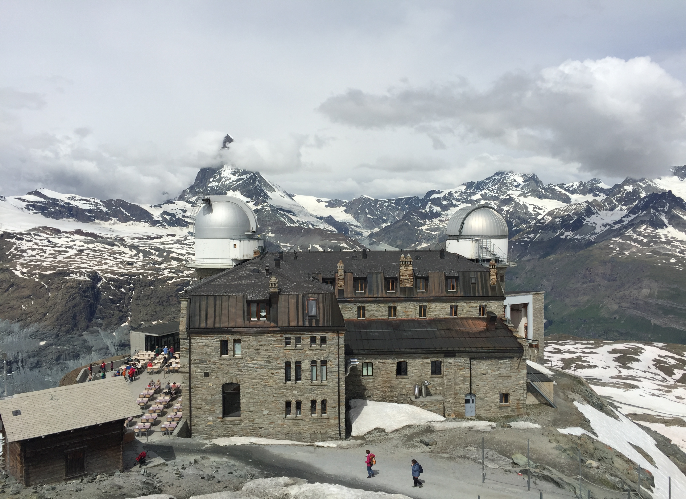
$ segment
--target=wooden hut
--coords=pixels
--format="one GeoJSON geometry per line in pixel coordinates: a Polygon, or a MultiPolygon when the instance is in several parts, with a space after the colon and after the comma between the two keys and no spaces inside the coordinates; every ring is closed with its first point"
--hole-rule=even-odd
{"type": "Polygon", "coordinates": [[[123,378],[110,378],[103,380],[20,394],[0,401],[0,417],[4,442],[3,454],[7,471],[26,486],[56,482],[90,473],[104,473],[123,469],[123,444],[126,418],[139,415],[140,411],[130,390],[123,378]]]}

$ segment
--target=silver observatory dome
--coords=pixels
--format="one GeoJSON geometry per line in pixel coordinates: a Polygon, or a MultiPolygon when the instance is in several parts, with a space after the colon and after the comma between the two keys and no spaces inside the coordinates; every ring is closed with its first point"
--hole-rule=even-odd
{"type": "Polygon", "coordinates": [[[203,200],[204,204],[196,216],[195,221],[195,239],[243,239],[256,233],[257,229],[256,218],[250,208],[242,201],[236,198],[228,196],[210,196],[203,200]]]}
{"type": "Polygon", "coordinates": [[[503,238],[508,238],[508,228],[505,219],[494,209],[487,205],[474,206],[461,208],[452,216],[447,225],[447,235],[450,237],[460,237],[503,238]]]}

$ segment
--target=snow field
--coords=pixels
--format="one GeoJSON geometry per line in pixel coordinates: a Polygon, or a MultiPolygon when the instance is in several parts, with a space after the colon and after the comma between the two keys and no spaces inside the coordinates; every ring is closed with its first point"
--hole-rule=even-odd
{"type": "Polygon", "coordinates": [[[659,450],[654,440],[641,428],[621,413],[617,413],[619,420],[610,417],[590,406],[574,401],[575,406],[589,421],[597,437],[579,428],[570,428],[558,430],[561,432],[573,435],[586,434],[613,448],[652,473],[655,480],[654,498],[666,498],[668,491],[668,481],[671,476],[672,497],[686,497],[686,477],[672,461],[663,453],[659,450]],[[655,465],[652,464],[637,451],[631,444],[641,448],[654,460],[655,465]]]}
{"type": "Polygon", "coordinates": [[[352,436],[361,436],[375,429],[381,429],[387,432],[391,432],[408,425],[419,425],[434,422],[445,421],[445,418],[429,411],[411,405],[380,402],[358,399],[354,399],[350,401],[351,407],[349,414],[352,425],[352,436]]]}

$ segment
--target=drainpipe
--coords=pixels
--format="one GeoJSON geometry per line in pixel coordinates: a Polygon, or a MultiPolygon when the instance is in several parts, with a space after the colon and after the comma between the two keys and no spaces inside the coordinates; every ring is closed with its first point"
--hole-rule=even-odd
{"type": "Polygon", "coordinates": [[[341,378],[340,373],[341,375],[340,351],[340,332],[337,335],[337,347],[338,369],[338,404],[337,402],[338,408],[338,425],[339,439],[342,439],[341,428],[341,378]]]}

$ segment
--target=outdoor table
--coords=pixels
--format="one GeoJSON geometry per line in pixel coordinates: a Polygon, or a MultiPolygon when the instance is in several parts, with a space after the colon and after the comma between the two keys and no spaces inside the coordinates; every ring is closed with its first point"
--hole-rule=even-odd
{"type": "Polygon", "coordinates": [[[149,397],[153,395],[154,394],[154,390],[146,390],[146,391],[142,393],[146,395],[145,396],[149,397]]]}
{"type": "Polygon", "coordinates": [[[147,422],[154,423],[154,420],[155,422],[157,418],[157,414],[145,414],[141,419],[142,422],[147,422]]]}
{"type": "Polygon", "coordinates": [[[149,423],[140,423],[135,426],[135,429],[138,433],[140,436],[141,431],[144,430],[146,431],[146,435],[151,426],[149,423]]]}
{"type": "Polygon", "coordinates": [[[152,411],[158,413],[162,412],[162,411],[164,407],[161,405],[154,405],[150,408],[154,410],[152,411]]]}
{"type": "Polygon", "coordinates": [[[177,425],[177,423],[171,422],[167,423],[163,423],[160,427],[164,428],[164,434],[169,435],[173,432],[177,425]]]}
{"type": "Polygon", "coordinates": [[[147,404],[149,399],[147,398],[139,398],[137,399],[137,403],[139,406],[143,406],[147,404]]]}
{"type": "Polygon", "coordinates": [[[180,421],[182,418],[183,417],[182,412],[176,412],[173,416],[174,421],[180,421]]]}
{"type": "Polygon", "coordinates": [[[173,406],[173,410],[176,412],[182,409],[182,405],[181,404],[177,404],[173,406]]]}

